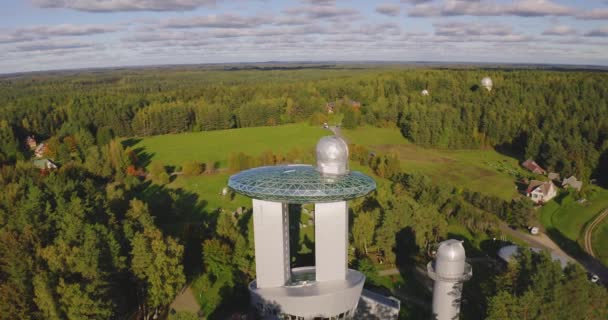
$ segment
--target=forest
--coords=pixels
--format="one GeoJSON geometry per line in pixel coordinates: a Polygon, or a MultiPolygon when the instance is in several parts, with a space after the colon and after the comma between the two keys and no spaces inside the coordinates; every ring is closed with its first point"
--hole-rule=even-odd
{"type": "MultiPolygon", "coordinates": [[[[151,71],[109,72],[66,78],[51,75],[26,78],[8,78],[0,81],[0,161],[7,163],[24,158],[21,140],[28,135],[57,139],[58,146],[67,138],[77,140],[79,149],[89,147],[93,141],[100,146],[113,137],[142,136],[191,131],[273,125],[303,121],[323,121],[327,102],[336,102],[336,113],[344,113],[346,127],[366,124],[377,126],[400,126],[404,136],[418,144],[446,148],[499,148],[523,158],[534,158],[542,166],[563,176],[575,175],[586,180],[597,178],[606,184],[608,156],[608,122],[601,120],[608,118],[608,78],[601,72],[522,70],[411,70],[405,71],[383,70],[313,70],[294,71],[242,71],[238,73],[217,71],[181,71],[157,73],[151,71]],[[484,75],[492,77],[495,86],[490,93],[477,84],[484,75]],[[349,106],[348,99],[360,102],[361,108],[349,106]],[[424,88],[430,92],[429,97],[419,94],[424,88]]],[[[73,155],[67,150],[56,150],[58,160],[69,160],[73,155]]]]}
{"type": "MultiPolygon", "coordinates": [[[[551,171],[608,186],[608,78],[603,72],[531,70],[461,69],[326,68],[294,70],[251,70],[231,71],[196,69],[155,70],[135,69],[83,72],[73,75],[37,74],[0,77],[0,272],[0,319],[136,319],[177,318],[167,307],[187,284],[202,293],[200,318],[219,319],[247,310],[247,285],[255,276],[251,212],[249,207],[238,213],[206,209],[198,196],[186,190],[166,186],[175,170],[153,162],[133,146],[132,139],[162,134],[277,125],[291,123],[338,124],[346,128],[366,126],[399,128],[404,138],[420,146],[448,149],[494,149],[522,160],[532,158],[551,171]],[[47,144],[45,155],[60,166],[55,171],[33,167],[34,150],[25,143],[29,136],[47,144]],[[491,92],[479,86],[481,77],[490,76],[495,83],[491,92]],[[327,104],[332,103],[332,113],[328,114],[327,104]]],[[[534,209],[527,199],[506,200],[428,179],[425,175],[405,173],[394,154],[373,154],[363,146],[351,145],[351,163],[374,176],[379,190],[351,204],[351,266],[364,271],[371,285],[381,287],[375,257],[380,256],[384,263],[404,270],[429,259],[438,242],[448,237],[452,224],[488,239],[497,235],[500,222],[524,228],[534,209]]],[[[463,307],[464,319],[572,319],[582,314],[586,320],[608,318],[608,291],[588,281],[582,267],[571,265],[564,272],[545,255],[525,253],[498,274],[480,275],[469,290],[480,290],[485,298],[474,295],[469,307],[463,307]]],[[[266,153],[258,159],[242,153],[230,155],[226,169],[209,164],[185,163],[181,172],[190,176],[220,169],[235,172],[255,165],[288,162],[299,157],[266,153]]],[[[401,319],[418,319],[425,311],[405,306],[401,319]]],[[[294,266],[307,258],[294,249],[292,260],[294,266]]]]}

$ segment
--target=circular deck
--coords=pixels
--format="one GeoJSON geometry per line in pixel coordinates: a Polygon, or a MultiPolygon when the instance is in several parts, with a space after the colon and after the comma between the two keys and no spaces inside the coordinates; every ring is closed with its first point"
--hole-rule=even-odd
{"type": "Polygon", "coordinates": [[[348,200],[363,196],[376,189],[376,183],[372,178],[360,172],[352,171],[343,176],[329,177],[323,176],[313,167],[309,165],[288,165],[284,166],[272,166],[255,168],[243,171],[230,177],[228,186],[236,192],[255,199],[278,202],[299,203],[316,203],[342,201],[348,200]]]}

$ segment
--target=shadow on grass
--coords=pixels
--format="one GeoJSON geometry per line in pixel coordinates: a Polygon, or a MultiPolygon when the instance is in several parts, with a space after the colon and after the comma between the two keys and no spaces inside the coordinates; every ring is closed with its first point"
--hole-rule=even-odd
{"type": "Polygon", "coordinates": [[[147,167],[151,162],[155,154],[147,152],[144,147],[134,148],[133,151],[137,159],[136,164],[138,167],[143,168],[147,167]]]}

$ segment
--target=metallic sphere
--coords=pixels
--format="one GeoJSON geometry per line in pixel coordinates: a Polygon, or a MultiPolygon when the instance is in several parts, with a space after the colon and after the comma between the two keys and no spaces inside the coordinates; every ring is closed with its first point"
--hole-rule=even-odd
{"type": "Polygon", "coordinates": [[[344,175],[349,172],[348,165],[348,159],[349,155],[347,143],[342,138],[335,136],[327,136],[322,138],[321,138],[316,147],[316,151],[317,171],[324,175],[344,175]]]}
{"type": "Polygon", "coordinates": [[[492,79],[488,77],[484,77],[481,81],[482,88],[483,87],[487,88],[485,89],[491,90],[493,85],[492,79]]]}

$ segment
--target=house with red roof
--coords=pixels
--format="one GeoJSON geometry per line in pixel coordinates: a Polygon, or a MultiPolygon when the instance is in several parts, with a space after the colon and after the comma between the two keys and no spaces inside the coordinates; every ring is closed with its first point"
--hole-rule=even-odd
{"type": "Polygon", "coordinates": [[[528,159],[521,164],[522,166],[523,167],[532,172],[538,174],[542,174],[542,175],[546,174],[546,170],[544,169],[539,165],[532,159],[528,159]]]}

